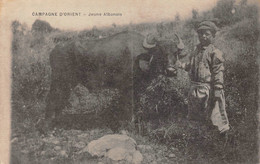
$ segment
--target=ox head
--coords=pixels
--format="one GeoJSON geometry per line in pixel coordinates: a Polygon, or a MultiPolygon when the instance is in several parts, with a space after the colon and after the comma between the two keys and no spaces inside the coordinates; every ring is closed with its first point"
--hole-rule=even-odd
{"type": "Polygon", "coordinates": [[[182,58],[182,50],[184,49],[184,45],[183,42],[180,37],[176,34],[175,35],[177,39],[177,43],[175,40],[171,39],[162,39],[157,41],[156,44],[155,50],[154,50],[151,62],[151,66],[156,72],[160,74],[164,74],[169,77],[172,77],[177,75],[177,70],[178,66],[175,64],[179,62],[179,58],[182,58]]]}

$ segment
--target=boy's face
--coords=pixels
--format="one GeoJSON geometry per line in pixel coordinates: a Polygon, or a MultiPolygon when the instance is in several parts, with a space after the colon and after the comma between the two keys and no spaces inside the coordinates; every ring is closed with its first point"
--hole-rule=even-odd
{"type": "Polygon", "coordinates": [[[207,46],[212,43],[212,42],[214,38],[214,37],[211,31],[209,30],[202,30],[198,31],[198,34],[199,40],[202,46],[207,46]]]}

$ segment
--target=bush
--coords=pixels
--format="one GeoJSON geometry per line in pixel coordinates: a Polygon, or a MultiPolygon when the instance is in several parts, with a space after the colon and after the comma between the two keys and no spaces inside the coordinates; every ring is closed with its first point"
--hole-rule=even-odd
{"type": "Polygon", "coordinates": [[[178,77],[174,78],[167,78],[163,76],[160,76],[152,81],[152,83],[148,86],[143,94],[142,93],[141,100],[141,109],[144,113],[144,119],[146,120],[150,120],[153,118],[162,119],[166,120],[171,117],[173,118],[177,118],[178,116],[182,117],[186,115],[187,111],[187,98],[186,100],[188,89],[189,83],[189,79],[186,72],[185,71],[179,70],[178,77]]]}
{"type": "Polygon", "coordinates": [[[220,19],[223,25],[225,25],[230,24],[234,22],[232,10],[234,9],[234,5],[235,1],[233,0],[220,0],[217,2],[217,6],[213,9],[214,18],[216,18],[220,19]]]}
{"type": "MultiPolygon", "coordinates": [[[[48,54],[52,47],[52,46],[44,37],[40,44],[35,45],[37,46],[30,46],[35,40],[35,36],[33,36],[29,30],[26,34],[16,32],[13,36],[12,49],[12,123],[18,123],[26,121],[34,124],[37,118],[39,118],[43,113],[44,105],[44,101],[47,93],[49,89],[50,73],[50,68],[48,60],[48,54]]],[[[14,127],[17,124],[13,124],[14,127]]]]}
{"type": "Polygon", "coordinates": [[[240,41],[250,42],[252,44],[256,43],[258,39],[259,32],[258,30],[257,21],[253,19],[244,19],[244,20],[234,25],[232,29],[231,29],[227,35],[227,37],[228,37],[239,40],[240,41]]]}
{"type": "Polygon", "coordinates": [[[37,32],[42,33],[49,33],[53,31],[54,30],[50,25],[48,22],[40,20],[37,19],[33,24],[32,27],[32,32],[36,32],[37,34],[37,32]]]}

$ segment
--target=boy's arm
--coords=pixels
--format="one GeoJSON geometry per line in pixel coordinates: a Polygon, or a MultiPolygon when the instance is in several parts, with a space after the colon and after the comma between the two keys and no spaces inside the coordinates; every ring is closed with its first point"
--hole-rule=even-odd
{"type": "Polygon", "coordinates": [[[179,68],[183,69],[188,72],[189,70],[190,72],[191,67],[192,63],[191,65],[194,56],[197,52],[197,45],[192,52],[186,54],[185,56],[189,55],[188,56],[188,62],[184,62],[186,63],[178,61],[180,63],[177,64],[179,68]]]}
{"type": "Polygon", "coordinates": [[[183,69],[188,72],[190,70],[191,66],[190,62],[184,63],[183,63],[179,61],[178,66],[179,68],[183,69]]]}
{"type": "Polygon", "coordinates": [[[223,92],[224,80],[224,62],[223,53],[219,50],[215,50],[213,54],[212,69],[212,80],[215,93],[214,92],[215,97],[220,97],[222,90],[223,92]]]}
{"type": "Polygon", "coordinates": [[[189,61],[184,63],[185,62],[180,62],[179,59],[176,63],[177,67],[183,69],[188,72],[191,68],[191,65],[192,55],[189,56],[189,61]]]}

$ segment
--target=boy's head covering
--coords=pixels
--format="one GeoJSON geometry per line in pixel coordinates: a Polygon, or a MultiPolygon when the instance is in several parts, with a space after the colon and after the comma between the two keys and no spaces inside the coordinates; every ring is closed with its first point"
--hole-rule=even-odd
{"type": "Polygon", "coordinates": [[[218,31],[218,27],[211,21],[205,21],[201,22],[198,26],[197,31],[198,32],[201,30],[210,30],[214,34],[218,31]]]}

